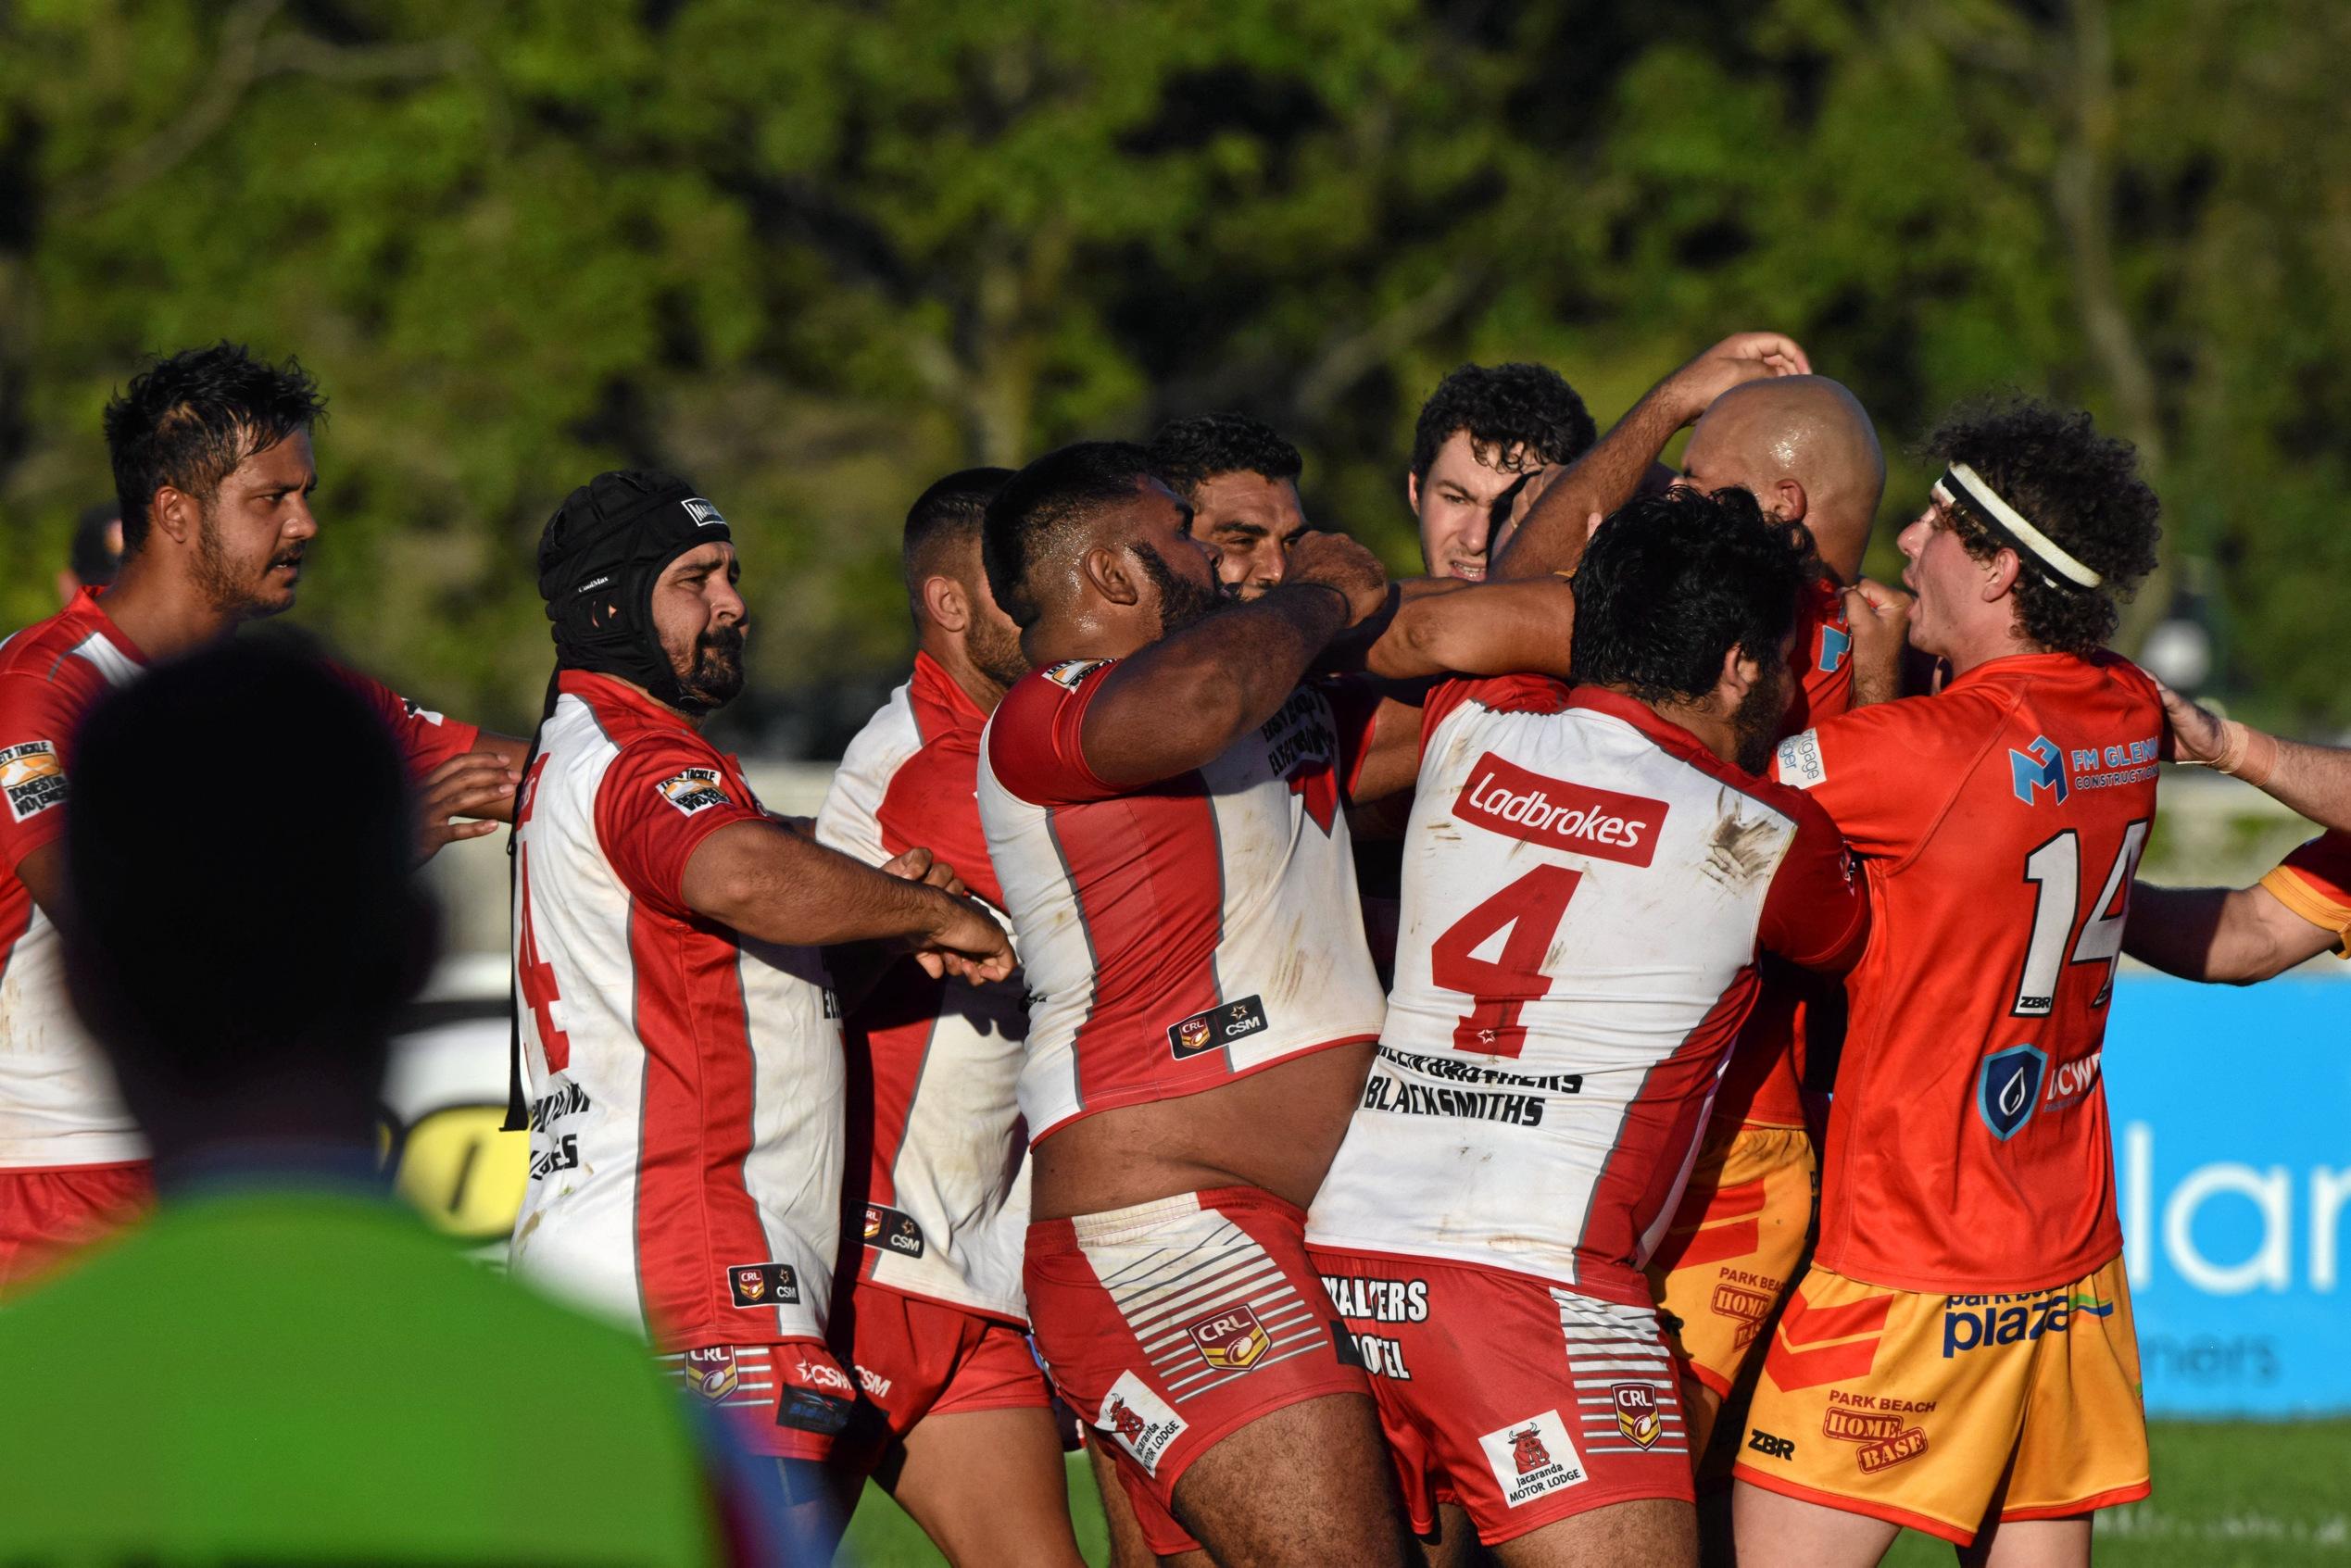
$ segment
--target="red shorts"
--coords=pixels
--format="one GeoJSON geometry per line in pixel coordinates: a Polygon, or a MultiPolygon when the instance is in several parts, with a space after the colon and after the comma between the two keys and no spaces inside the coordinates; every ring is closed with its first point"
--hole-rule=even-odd
{"type": "Polygon", "coordinates": [[[1100,1214],[1034,1223],[1028,1229],[1025,1277],[1037,1344],[1063,1399],[1106,1440],[1150,1549],[1163,1556],[1199,1548],[1170,1511],[1172,1489],[1192,1462],[1231,1432],[1275,1411],[1333,1393],[1368,1394],[1367,1382],[1304,1249],[1302,1210],[1260,1189],[1242,1186],[1204,1190],[1100,1214]]]}
{"type": "Polygon", "coordinates": [[[1414,1527],[1426,1536],[1436,1526],[1435,1502],[1455,1502],[1466,1510],[1482,1541],[1492,1545],[1602,1506],[1645,1499],[1694,1499],[1691,1456],[1675,1368],[1652,1308],[1606,1302],[1527,1275],[1475,1266],[1316,1248],[1312,1254],[1370,1374],[1382,1424],[1414,1527]]]}
{"type": "Polygon", "coordinates": [[[153,1205],[152,1166],[145,1160],[114,1164],[30,1169],[0,1169],[0,1293],[15,1291],[59,1261],[66,1255],[142,1218],[153,1205]]]}
{"type": "Polygon", "coordinates": [[[836,1438],[849,1426],[857,1404],[850,1377],[821,1341],[794,1340],[770,1344],[710,1347],[660,1355],[663,1366],[675,1368],[687,1388],[717,1409],[730,1436],[750,1455],[822,1461],[831,1458],[836,1438]]]}
{"type": "Polygon", "coordinates": [[[880,1417],[859,1460],[870,1467],[888,1440],[899,1439],[926,1417],[1005,1409],[1050,1409],[1051,1392],[1023,1328],[1008,1321],[909,1296],[862,1279],[855,1286],[851,1360],[864,1399],[880,1417]]]}

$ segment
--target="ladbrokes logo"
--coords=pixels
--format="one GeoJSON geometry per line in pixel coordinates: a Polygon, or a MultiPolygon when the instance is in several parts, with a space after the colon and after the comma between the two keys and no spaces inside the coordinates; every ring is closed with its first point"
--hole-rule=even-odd
{"type": "Polygon", "coordinates": [[[1668,809],[1665,802],[1586,786],[1533,773],[1490,753],[1484,754],[1471,769],[1469,782],[1454,801],[1454,817],[1520,840],[1641,867],[1650,866],[1668,809]]]}

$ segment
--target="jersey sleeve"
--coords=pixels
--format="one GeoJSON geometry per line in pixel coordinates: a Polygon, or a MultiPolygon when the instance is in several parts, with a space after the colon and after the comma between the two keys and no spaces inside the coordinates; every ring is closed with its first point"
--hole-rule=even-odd
{"type": "Polygon", "coordinates": [[[0,675],[0,796],[6,809],[0,810],[0,860],[9,871],[63,834],[68,786],[64,761],[78,713],[71,694],[57,683],[20,674],[0,675]]]}
{"type": "Polygon", "coordinates": [[[2331,832],[2300,846],[2259,884],[2296,915],[2336,934],[2337,956],[2351,958],[2351,833],[2331,832]]]}
{"type": "Polygon", "coordinates": [[[914,847],[928,847],[938,859],[951,865],[969,889],[1000,910],[1004,898],[992,867],[979,817],[975,794],[978,734],[955,730],[924,746],[895,772],[875,814],[883,847],[893,858],[914,847]]]}
{"type": "Polygon", "coordinates": [[[1896,859],[1919,846],[1948,806],[1974,759],[1962,753],[1978,732],[1955,709],[1955,698],[1909,697],[1856,709],[1787,737],[1778,747],[1774,768],[1778,783],[1801,792],[1820,809],[1851,848],[1865,855],[1896,859]]]}
{"type": "Polygon", "coordinates": [[[682,895],[683,873],[694,850],[715,831],[740,822],[769,822],[765,812],[729,779],[716,752],[684,737],[631,743],[609,765],[599,784],[595,807],[595,824],[599,848],[632,895],[677,918],[692,917],[682,895]]]}
{"type": "Polygon", "coordinates": [[[1766,895],[1758,931],[1759,945],[1799,967],[1823,973],[1841,973],[1859,960],[1870,926],[1870,909],[1867,880],[1855,874],[1844,842],[1821,808],[1798,795],[1782,802],[1794,819],[1797,832],[1766,895]]]}
{"type": "Polygon", "coordinates": [[[449,719],[396,693],[383,684],[356,671],[338,668],[336,672],[381,717],[395,738],[413,779],[422,779],[446,761],[473,750],[479,738],[478,727],[449,719]]]}
{"type": "Polygon", "coordinates": [[[999,783],[1017,797],[1039,806],[1073,805],[1108,798],[1124,793],[1101,781],[1085,762],[1081,738],[1084,716],[1116,660],[1068,660],[1037,671],[1015,684],[999,705],[987,732],[987,760],[999,783]]]}

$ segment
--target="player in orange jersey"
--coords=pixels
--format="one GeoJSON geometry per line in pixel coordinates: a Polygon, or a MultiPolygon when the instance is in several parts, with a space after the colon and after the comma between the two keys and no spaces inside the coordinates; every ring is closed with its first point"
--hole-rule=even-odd
{"type": "Polygon", "coordinates": [[[1783,742],[1777,774],[1823,805],[1864,862],[1880,921],[1848,987],[1850,1025],[1827,1146],[1818,1246],[1771,1336],[1735,1473],[1737,1551],[1746,1568],[1875,1564],[1905,1524],[1954,1540],[1974,1562],[2087,1563],[2091,1511],[2148,1495],[2147,1452],[2099,1060],[2133,871],[2154,814],[2156,761],[2168,730],[2156,683],[2101,646],[2118,622],[2116,600],[2154,565],[2157,507],[2128,445],[2098,435],[2088,417],[2022,402],[1962,417],[1939,433],[1932,449],[1946,464],[1928,508],[1899,537],[1916,602],[1860,616],[1855,637],[1876,648],[1904,621],[1912,646],[1948,661],[1954,675],[1938,696],[1869,705],[1783,742]]]}

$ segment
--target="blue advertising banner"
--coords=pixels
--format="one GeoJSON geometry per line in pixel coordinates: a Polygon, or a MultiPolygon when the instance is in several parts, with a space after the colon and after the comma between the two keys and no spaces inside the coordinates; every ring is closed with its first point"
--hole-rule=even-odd
{"type": "Polygon", "coordinates": [[[2351,1210],[2351,978],[2284,978],[2245,989],[2201,985],[2144,974],[2120,977],[2102,1060],[2115,1135],[2118,1186],[2148,1410],[2158,1416],[2298,1416],[2351,1411],[2351,1294],[2345,1290],[2346,1210],[2351,1210]]]}

